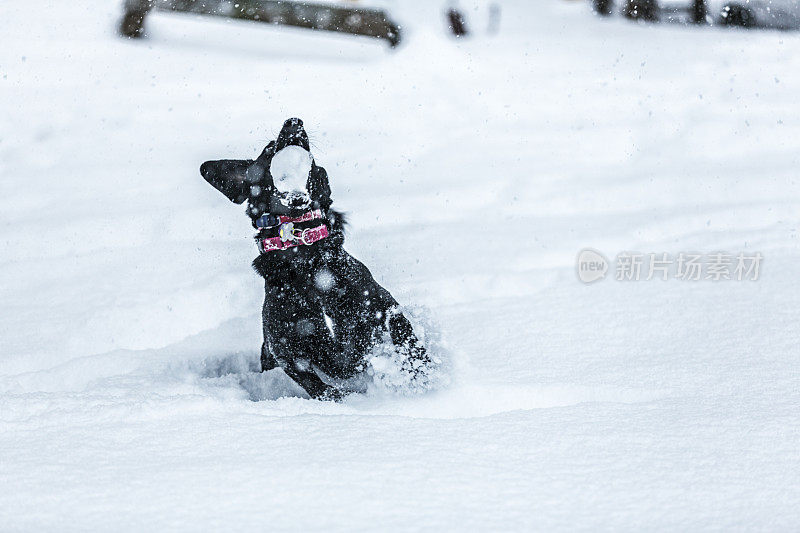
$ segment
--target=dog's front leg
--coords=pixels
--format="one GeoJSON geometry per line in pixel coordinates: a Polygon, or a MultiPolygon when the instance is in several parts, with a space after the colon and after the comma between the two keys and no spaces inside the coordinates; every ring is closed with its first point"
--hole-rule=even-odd
{"type": "Polygon", "coordinates": [[[338,400],[343,396],[337,389],[325,383],[316,373],[311,365],[314,356],[320,353],[329,353],[332,349],[330,341],[318,333],[325,327],[317,315],[323,315],[319,303],[309,297],[308,290],[296,287],[289,281],[271,286],[268,280],[262,317],[265,342],[262,348],[262,370],[269,370],[279,365],[288,376],[301,386],[312,398],[338,400]]]}
{"type": "Polygon", "coordinates": [[[428,362],[429,357],[425,348],[414,333],[411,323],[401,312],[398,303],[390,293],[375,280],[366,266],[341,248],[330,265],[335,278],[335,287],[322,296],[329,302],[330,309],[335,310],[338,321],[354,340],[354,344],[367,348],[371,345],[375,331],[388,331],[393,344],[406,355],[410,363],[417,361],[428,362]]]}
{"type": "Polygon", "coordinates": [[[310,361],[299,359],[295,359],[291,361],[279,361],[280,366],[289,377],[297,383],[314,399],[331,400],[340,400],[344,395],[337,389],[323,382],[310,366],[310,361]]]}
{"type": "Polygon", "coordinates": [[[407,351],[407,356],[411,362],[417,361],[428,362],[429,357],[425,348],[414,333],[411,323],[402,313],[396,305],[387,311],[388,319],[388,328],[393,344],[407,351]]]}

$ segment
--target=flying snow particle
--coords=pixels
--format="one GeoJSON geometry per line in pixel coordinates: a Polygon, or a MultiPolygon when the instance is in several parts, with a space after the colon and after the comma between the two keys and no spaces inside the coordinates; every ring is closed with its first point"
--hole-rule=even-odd
{"type": "Polygon", "coordinates": [[[321,291],[326,292],[330,290],[335,284],[335,279],[332,273],[327,269],[324,268],[317,271],[314,276],[314,282],[316,287],[321,291]]]}

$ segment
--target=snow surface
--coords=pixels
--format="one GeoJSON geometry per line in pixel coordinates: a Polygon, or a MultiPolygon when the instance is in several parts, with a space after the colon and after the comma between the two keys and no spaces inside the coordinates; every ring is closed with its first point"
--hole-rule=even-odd
{"type": "Polygon", "coordinates": [[[394,53],[376,41],[160,13],[148,20],[150,40],[129,43],[114,36],[119,3],[31,1],[1,4],[0,95],[0,504],[0,529],[11,531],[267,530],[796,530],[800,525],[800,417],[798,242],[800,131],[800,35],[636,24],[595,18],[584,3],[504,1],[500,34],[455,42],[445,36],[438,2],[387,2],[407,29],[404,44],[394,53]],[[203,181],[197,169],[205,159],[254,157],[292,115],[305,120],[316,160],[330,172],[336,204],[352,217],[348,247],[403,304],[426,307],[451,352],[452,384],[440,392],[414,398],[372,394],[338,404],[310,401],[278,371],[256,374],[263,287],[248,265],[255,253],[246,216],[203,181]],[[605,252],[760,251],[765,257],[757,282],[578,282],[573,261],[584,246],[605,252]]]}

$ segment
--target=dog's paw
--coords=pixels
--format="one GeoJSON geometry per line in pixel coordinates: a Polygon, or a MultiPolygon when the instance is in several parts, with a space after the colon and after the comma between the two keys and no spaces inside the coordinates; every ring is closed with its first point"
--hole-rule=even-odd
{"type": "Polygon", "coordinates": [[[389,326],[394,328],[394,334],[385,334],[381,342],[376,344],[367,358],[369,364],[367,372],[371,377],[375,390],[400,395],[417,395],[440,389],[449,384],[449,367],[446,360],[447,351],[442,342],[438,328],[423,310],[403,308],[397,310],[394,321],[389,326]]]}
{"type": "Polygon", "coordinates": [[[439,373],[440,361],[431,358],[426,349],[418,344],[398,346],[388,343],[377,348],[369,361],[369,372],[378,388],[404,395],[411,395],[422,394],[433,389],[437,388],[437,377],[439,373]]]}

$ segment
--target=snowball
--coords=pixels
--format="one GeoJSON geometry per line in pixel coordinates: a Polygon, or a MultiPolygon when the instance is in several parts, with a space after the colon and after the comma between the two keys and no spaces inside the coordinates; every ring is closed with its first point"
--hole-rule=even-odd
{"type": "Polygon", "coordinates": [[[293,192],[307,192],[306,187],[309,174],[311,170],[312,162],[312,156],[308,151],[298,146],[287,146],[275,154],[272,159],[270,167],[270,174],[272,175],[274,184],[277,190],[284,193],[293,192]]]}

